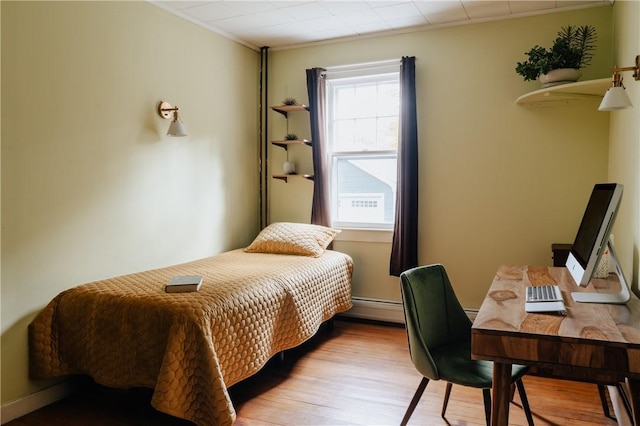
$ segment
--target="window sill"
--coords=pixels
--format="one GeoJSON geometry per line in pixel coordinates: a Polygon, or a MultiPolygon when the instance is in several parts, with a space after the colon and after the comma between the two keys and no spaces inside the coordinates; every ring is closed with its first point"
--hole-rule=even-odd
{"type": "Polygon", "coordinates": [[[393,230],[367,229],[348,229],[342,228],[340,233],[336,236],[335,241],[354,242],[392,243],[393,234],[393,230]]]}

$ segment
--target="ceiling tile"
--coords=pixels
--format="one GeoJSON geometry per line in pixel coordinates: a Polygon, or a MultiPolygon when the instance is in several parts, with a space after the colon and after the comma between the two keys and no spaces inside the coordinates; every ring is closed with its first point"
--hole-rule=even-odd
{"type": "Polygon", "coordinates": [[[535,1],[509,1],[510,9],[512,14],[522,13],[526,13],[554,8],[557,2],[550,0],[535,1]]]}
{"type": "Polygon", "coordinates": [[[383,21],[378,21],[380,22],[352,26],[352,29],[359,34],[367,34],[384,31],[388,31],[392,29],[387,23],[383,21]]]}
{"type": "Polygon", "coordinates": [[[348,14],[352,13],[371,9],[367,3],[363,1],[323,1],[318,3],[324,8],[328,10],[335,15],[339,15],[348,14]]]}
{"type": "Polygon", "coordinates": [[[381,16],[384,20],[391,19],[405,18],[413,16],[420,15],[420,14],[416,6],[412,3],[398,3],[400,4],[389,5],[378,7],[376,6],[372,9],[381,16]]]}
{"type": "Polygon", "coordinates": [[[418,9],[428,22],[432,24],[440,24],[453,22],[466,21],[469,19],[463,6],[460,1],[417,1],[416,5],[418,9]]]}
{"type": "Polygon", "coordinates": [[[208,22],[237,16],[237,12],[236,12],[225,4],[225,2],[208,2],[205,4],[180,10],[182,13],[203,22],[208,22]]]}
{"type": "Polygon", "coordinates": [[[419,1],[415,1],[414,3],[417,8],[422,12],[429,13],[438,13],[449,12],[455,10],[464,10],[464,8],[461,1],[442,0],[440,1],[423,0],[419,1]]]}
{"type": "Polygon", "coordinates": [[[285,0],[283,1],[269,1],[268,3],[274,8],[282,8],[311,3],[309,0],[293,1],[295,0],[285,0]]]}
{"type": "Polygon", "coordinates": [[[277,9],[274,5],[267,1],[250,1],[226,0],[222,0],[221,3],[223,3],[233,10],[239,15],[244,15],[255,14],[265,12],[272,10],[277,9]]]}
{"type": "Polygon", "coordinates": [[[211,3],[210,1],[158,1],[158,3],[160,3],[166,6],[169,6],[177,10],[179,10],[193,7],[206,4],[211,3]]]}
{"type": "Polygon", "coordinates": [[[383,22],[383,20],[379,14],[370,9],[369,9],[356,13],[351,13],[343,15],[338,18],[345,24],[349,26],[370,24],[379,22],[383,22]]]}
{"type": "Polygon", "coordinates": [[[411,1],[405,0],[386,1],[382,0],[375,0],[371,1],[367,1],[366,3],[372,8],[382,7],[396,5],[403,3],[408,3],[411,1]]]}
{"type": "Polygon", "coordinates": [[[232,37],[253,47],[267,45],[277,47],[319,40],[349,36],[355,34],[367,34],[411,27],[424,27],[430,25],[451,25],[472,20],[496,20],[539,13],[548,13],[595,6],[612,6],[612,0],[429,0],[399,0],[393,1],[371,0],[286,0],[264,1],[250,0],[182,1],[146,0],[153,4],[216,31],[228,34],[232,37]]]}
{"type": "Polygon", "coordinates": [[[350,28],[340,27],[311,33],[311,37],[317,38],[321,40],[325,40],[359,35],[356,31],[350,28]]]}
{"type": "Polygon", "coordinates": [[[511,13],[509,6],[509,2],[505,1],[475,1],[463,0],[462,2],[467,14],[470,19],[480,19],[494,17],[502,17],[510,15],[511,13]]]}
{"type": "Polygon", "coordinates": [[[285,7],[280,9],[279,10],[291,16],[295,20],[304,20],[321,17],[333,16],[330,11],[325,8],[321,7],[317,2],[311,2],[303,4],[289,7],[285,7]]]}
{"type": "Polygon", "coordinates": [[[231,31],[235,29],[240,29],[244,27],[254,28],[267,27],[282,24],[296,22],[291,17],[279,10],[271,10],[263,13],[245,15],[214,21],[214,24],[227,31],[231,31]]]}
{"type": "Polygon", "coordinates": [[[413,17],[408,17],[393,19],[385,19],[385,22],[394,29],[399,29],[406,28],[423,26],[428,25],[425,19],[421,16],[411,16],[413,17]]]}
{"type": "Polygon", "coordinates": [[[302,21],[300,23],[304,29],[302,32],[316,32],[339,28],[344,27],[344,24],[339,20],[332,16],[327,16],[329,17],[324,17],[302,21]]]}

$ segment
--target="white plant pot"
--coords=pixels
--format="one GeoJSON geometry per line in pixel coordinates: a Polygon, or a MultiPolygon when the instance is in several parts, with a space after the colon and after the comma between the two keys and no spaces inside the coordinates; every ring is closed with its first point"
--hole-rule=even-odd
{"type": "Polygon", "coordinates": [[[285,174],[294,174],[295,172],[295,163],[291,162],[285,162],[283,165],[283,170],[285,174]]]}
{"type": "Polygon", "coordinates": [[[561,68],[552,70],[545,74],[539,75],[539,82],[541,83],[541,87],[545,88],[563,84],[570,83],[578,81],[581,76],[581,72],[580,69],[568,68],[561,68]]]}

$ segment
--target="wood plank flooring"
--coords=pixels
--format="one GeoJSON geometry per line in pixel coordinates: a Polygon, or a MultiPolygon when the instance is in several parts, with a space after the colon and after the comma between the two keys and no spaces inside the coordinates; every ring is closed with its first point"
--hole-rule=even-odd
{"type": "MultiPolygon", "coordinates": [[[[398,425],[421,378],[410,361],[405,330],[399,327],[342,320],[336,320],[332,331],[322,329],[318,335],[300,347],[287,352],[283,363],[274,358],[259,374],[232,387],[230,393],[237,412],[236,426],[311,425],[398,425]]],[[[37,425],[66,426],[94,425],[99,426],[186,426],[192,423],[155,411],[149,404],[151,394],[148,390],[125,391],[91,385],[86,391],[8,423],[7,426],[33,426],[37,425]]],[[[536,425],[568,425],[575,426],[616,425],[615,421],[604,416],[595,385],[527,376],[524,382],[536,425]]],[[[481,390],[454,386],[445,419],[439,417],[446,383],[431,381],[410,421],[410,425],[484,425],[484,417],[481,390]]],[[[517,394],[510,409],[510,425],[527,425],[517,394]]]]}

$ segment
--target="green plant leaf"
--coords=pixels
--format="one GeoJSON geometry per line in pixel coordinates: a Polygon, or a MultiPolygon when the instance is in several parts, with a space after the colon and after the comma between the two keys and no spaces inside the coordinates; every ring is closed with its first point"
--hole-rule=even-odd
{"type": "Polygon", "coordinates": [[[527,61],[517,63],[516,72],[522,76],[525,81],[536,80],[540,75],[559,68],[583,68],[591,63],[596,44],[597,38],[596,28],[590,25],[576,26],[568,25],[561,28],[550,50],[537,45],[525,53],[528,57],[527,61]]]}

